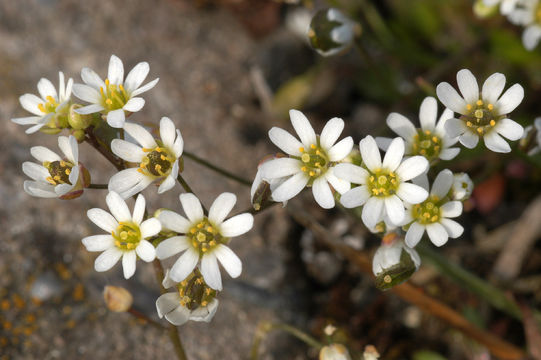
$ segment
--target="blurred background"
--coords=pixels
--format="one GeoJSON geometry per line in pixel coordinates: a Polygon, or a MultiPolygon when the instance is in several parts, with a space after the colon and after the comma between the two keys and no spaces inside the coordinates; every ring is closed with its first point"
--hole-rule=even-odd
{"type": "MultiPolygon", "coordinates": [[[[57,137],[40,133],[28,135],[9,119],[26,116],[17,99],[23,93],[35,93],[38,80],[43,76],[57,85],[58,70],[80,83],[80,69],[86,65],[105,77],[110,54],[120,56],[127,71],[140,61],[150,62],[149,79],[161,78],[156,88],[144,95],[146,106],[131,119],[146,125],[155,125],[163,115],[171,118],[183,134],[186,150],[252,180],[261,159],[277,151],[268,140],[267,131],[275,125],[292,131],[287,112],[292,108],[304,111],[318,133],[329,118],[337,116],[346,120],[345,134],[353,136],[356,143],[367,134],[391,136],[384,120],[394,110],[417,122],[418,107],[425,96],[434,96],[437,83],[447,81],[454,85],[456,72],[467,67],[482,81],[496,71],[506,75],[509,85],[519,82],[525,89],[525,99],[511,117],[526,127],[541,113],[541,50],[529,52],[522,47],[521,30],[496,13],[482,20],[474,14],[472,1],[386,0],[273,1],[267,0],[168,0],[152,1],[0,0],[0,112],[4,126],[0,136],[0,229],[0,359],[129,359],[174,358],[173,348],[165,332],[124,313],[112,313],[104,306],[102,292],[105,285],[123,286],[133,292],[135,309],[157,320],[154,302],[159,293],[151,264],[138,262],[135,276],[126,282],[118,265],[105,274],[93,271],[94,254],[86,251],[79,240],[98,231],[85,215],[88,208],[105,207],[104,192],[89,189],[76,201],[32,198],[23,191],[22,161],[31,161],[29,147],[42,144],[57,152],[57,137]],[[310,48],[305,34],[315,10],[331,6],[337,7],[360,24],[361,35],[349,51],[334,57],[322,57],[310,48]]],[[[320,242],[317,235],[289,218],[287,210],[278,206],[256,216],[254,230],[230,243],[243,262],[243,273],[237,280],[226,277],[218,311],[211,324],[190,322],[179,328],[186,351],[192,359],[248,359],[255,330],[261,321],[289,323],[323,341],[326,324],[336,325],[341,341],[357,352],[372,343],[384,359],[492,359],[486,348],[390,292],[376,290],[372,279],[320,242]]],[[[541,245],[536,242],[541,234],[540,155],[529,157],[520,148],[507,155],[491,153],[481,146],[473,150],[462,150],[457,160],[439,167],[468,172],[477,187],[459,221],[466,229],[464,235],[436,251],[446,259],[475,275],[530,311],[541,305],[541,245]],[[518,235],[527,240],[511,247],[509,240],[518,235]]],[[[475,325],[521,348],[541,354],[541,336],[527,312],[505,311],[443,272],[442,268],[426,262],[410,281],[430,296],[452,307],[475,325]]],[[[380,243],[357,222],[338,211],[322,211],[308,193],[291,201],[320,221],[332,236],[371,256],[380,243]]],[[[224,190],[238,194],[237,212],[250,207],[249,189],[185,158],[185,178],[207,207],[224,190]]],[[[318,352],[285,333],[276,331],[263,338],[259,359],[316,359],[318,352]]],[[[81,161],[90,169],[93,183],[106,183],[115,169],[86,144],[80,146],[81,161]]],[[[165,207],[180,211],[180,186],[158,198],[153,187],[144,192],[150,210],[165,207]]]]}

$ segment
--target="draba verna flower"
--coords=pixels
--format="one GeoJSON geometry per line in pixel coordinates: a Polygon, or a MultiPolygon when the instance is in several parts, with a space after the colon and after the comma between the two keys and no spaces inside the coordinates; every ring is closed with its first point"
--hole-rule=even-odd
{"type": "Polygon", "coordinates": [[[122,263],[124,276],[127,280],[135,273],[137,256],[147,263],[155,260],[156,252],[154,246],[147,240],[161,231],[161,222],[154,217],[143,221],[146,203],[142,194],[137,197],[132,215],[125,201],[116,192],[109,192],[105,199],[111,213],[99,208],[88,209],[87,215],[94,224],[104,230],[108,234],[90,236],[83,238],[82,242],[88,251],[95,252],[104,252],[95,259],[95,271],[102,272],[109,270],[122,258],[122,263]]]}
{"type": "Polygon", "coordinates": [[[483,3],[487,6],[491,7],[495,6],[500,5],[500,13],[503,15],[508,15],[514,10],[516,5],[519,0],[483,0],[483,3]]]}
{"type": "Polygon", "coordinates": [[[73,84],[73,92],[75,96],[82,100],[91,104],[75,110],[81,114],[101,113],[105,115],[110,126],[116,128],[122,128],[125,121],[126,113],[133,113],[141,110],[145,103],[144,99],[137,96],[153,88],[159,80],[158,78],[142,86],[141,85],[146,78],[149,72],[149,64],[146,62],[140,62],[130,71],[124,81],[124,69],[122,61],[117,56],[112,55],[109,62],[108,72],[108,76],[105,81],[95,72],[91,69],[86,67],[81,70],[81,78],[85,84],[73,84]]]}
{"type": "Polygon", "coordinates": [[[205,282],[213,289],[222,290],[222,282],[217,260],[219,261],[231,277],[235,278],[239,276],[242,270],[242,262],[227,245],[232,237],[241,235],[249,231],[253,225],[253,216],[248,213],[240,214],[224,221],[236,202],[236,196],[231,193],[223,193],[217,197],[211,206],[207,217],[204,213],[200,202],[195,195],[188,193],[180,195],[181,204],[187,218],[168,210],[161,211],[158,217],[164,228],[180,234],[165,240],[158,245],[156,251],[159,259],[166,259],[179,253],[184,252],[176,261],[170,271],[170,276],[174,281],[181,282],[185,280],[195,268],[201,259],[200,270],[205,282]]]}
{"type": "MultiPolygon", "coordinates": [[[[437,123],[437,102],[435,98],[431,97],[426,97],[421,104],[419,114],[420,124],[421,128],[416,128],[411,121],[402,115],[397,113],[390,113],[386,120],[387,124],[395,133],[403,138],[405,142],[405,155],[421,155],[425,157],[430,161],[438,158],[444,160],[451,160],[461,151],[458,147],[450,147],[457,142],[458,138],[450,138],[447,134],[444,127],[447,120],[454,117],[453,111],[445,109],[437,123]]],[[[375,140],[383,151],[387,149],[392,139],[379,137],[375,140]]]]}
{"type": "Polygon", "coordinates": [[[415,204],[422,202],[427,198],[428,192],[420,186],[406,182],[427,171],[429,165],[427,158],[420,156],[413,156],[403,160],[405,148],[403,138],[395,138],[390,144],[382,162],[378,147],[373,137],[368,136],[361,140],[359,145],[364,167],[351,164],[340,164],[336,166],[335,171],[336,175],[352,183],[360,185],[343,194],[340,201],[347,208],[354,208],[363,205],[361,217],[367,228],[373,228],[387,215],[389,220],[397,225],[403,221],[405,213],[403,201],[415,204]]]}
{"type": "Polygon", "coordinates": [[[196,268],[186,279],[178,283],[172,280],[169,275],[169,270],[166,274],[162,284],[165,289],[174,287],[176,291],[163,294],[157,299],[156,304],[157,311],[160,318],[164,317],[171,323],[176,326],[180,326],[190,320],[204,322],[210,322],[214,316],[220,302],[216,298],[217,292],[206,284],[199,270],[196,268]]]}
{"type": "Polygon", "coordinates": [[[350,187],[349,183],[335,176],[333,169],[336,164],[346,158],[353,148],[353,141],[351,137],[345,138],[336,143],[344,127],[344,121],[338,118],[334,118],[328,121],[320,135],[316,134],[309,121],[300,111],[290,110],[291,123],[299,137],[300,141],[288,132],[278,127],[273,127],[269,132],[270,141],[290,156],[268,161],[261,166],[262,178],[270,182],[281,178],[285,180],[272,191],[272,199],[277,202],[283,202],[292,198],[302,191],[306,186],[311,186],[315,200],[320,206],[327,209],[335,206],[334,198],[329,184],[340,193],[346,192],[350,187]]]}
{"type": "Polygon", "coordinates": [[[511,140],[517,140],[521,138],[524,130],[522,126],[508,118],[508,114],[520,104],[524,96],[524,91],[521,85],[515,83],[500,97],[505,86],[505,76],[500,73],[495,73],[485,80],[480,93],[475,76],[468,69],[462,69],[457,74],[457,82],[462,96],[447,82],[440,83],[436,90],[438,97],[443,104],[453,111],[463,116],[447,120],[445,128],[450,137],[459,136],[459,140],[466,148],[474,148],[478,143],[479,137],[483,137],[486,147],[492,151],[505,153],[511,151],[510,146],[501,136],[511,140]]]}
{"type": "Polygon", "coordinates": [[[541,150],[541,117],[537,117],[534,121],[534,124],[527,127],[525,131],[525,137],[527,133],[529,139],[530,135],[530,131],[531,132],[533,133],[535,137],[532,141],[532,148],[528,151],[528,155],[532,156],[540,152],[541,150]]]}
{"type": "Polygon", "coordinates": [[[114,139],[111,143],[112,152],[123,160],[139,164],[139,167],[129,168],[121,171],[112,176],[109,182],[109,191],[118,192],[123,198],[127,198],[143,190],[153,182],[157,180],[162,181],[157,192],[161,194],[174,186],[179,170],[179,159],[183,151],[183,139],[180,132],[169,118],[163,117],[160,122],[160,140],[155,140],[151,133],[141,126],[136,124],[125,122],[124,131],[137,141],[141,146],[119,139],[114,139]]]}
{"type": "Polygon", "coordinates": [[[73,82],[71,77],[65,85],[63,72],[59,72],[59,84],[58,93],[54,86],[48,79],[42,78],[38,82],[37,86],[40,97],[33,94],[24,94],[19,99],[21,106],[26,110],[35,116],[10,119],[13,122],[20,125],[33,125],[25,131],[28,134],[36,132],[44,127],[54,129],[55,133],[60,132],[62,128],[67,126],[68,121],[67,116],[70,100],[73,82]]]}
{"type": "Polygon", "coordinates": [[[512,10],[508,15],[509,20],[514,24],[524,26],[525,29],[522,35],[522,41],[525,48],[531,51],[537,46],[541,37],[541,2],[538,0],[516,0],[516,3],[512,10]]]}
{"type": "Polygon", "coordinates": [[[39,161],[42,165],[31,162],[24,162],[22,166],[23,172],[33,180],[28,180],[24,182],[24,190],[29,194],[36,197],[70,199],[76,198],[82,194],[83,188],[89,185],[89,176],[88,172],[78,160],[78,145],[76,139],[72,136],[68,137],[62,136],[58,136],[58,144],[64,156],[64,158],[43,146],[35,146],[30,149],[32,156],[39,161]]]}
{"type": "Polygon", "coordinates": [[[347,349],[344,345],[337,343],[332,343],[334,344],[327,345],[321,348],[319,355],[319,360],[351,360],[351,357],[347,349]]]}
{"type": "Polygon", "coordinates": [[[353,42],[356,30],[356,23],[347,17],[339,10],[334,8],[319,10],[312,19],[308,33],[308,37],[313,48],[322,56],[331,56],[339,53],[348,48],[353,42]]]}
{"type": "Polygon", "coordinates": [[[471,179],[467,173],[458,173],[453,175],[454,178],[451,190],[450,196],[452,200],[465,201],[471,196],[473,189],[473,183],[471,179]]]}
{"type": "MultiPolygon", "coordinates": [[[[404,222],[405,227],[409,224],[405,238],[406,244],[410,247],[416,246],[421,239],[425,231],[434,245],[441,246],[447,242],[449,237],[456,238],[462,235],[464,228],[454,220],[448,219],[457,217],[461,215],[463,207],[460,201],[451,200],[449,197],[450,191],[454,181],[453,173],[449,170],[445,169],[439,173],[434,181],[428,198],[421,203],[414,205],[409,204],[404,222]]],[[[415,179],[422,186],[428,191],[428,180],[425,176],[415,179]]]]}
{"type": "MultiPolygon", "coordinates": [[[[273,179],[268,182],[263,179],[261,172],[261,166],[268,161],[270,161],[280,157],[269,157],[262,160],[258,166],[257,172],[251,187],[250,197],[254,208],[256,211],[260,210],[262,206],[271,202],[272,192],[288,178],[279,178],[273,179]]],[[[287,201],[283,201],[283,206],[287,206],[287,201]]]]}
{"type": "Polygon", "coordinates": [[[412,274],[417,271],[421,263],[420,257],[416,250],[407,246],[401,239],[395,239],[389,242],[383,241],[381,245],[374,255],[372,262],[372,267],[373,273],[376,277],[376,286],[381,290],[386,290],[410,278],[412,274]]]}

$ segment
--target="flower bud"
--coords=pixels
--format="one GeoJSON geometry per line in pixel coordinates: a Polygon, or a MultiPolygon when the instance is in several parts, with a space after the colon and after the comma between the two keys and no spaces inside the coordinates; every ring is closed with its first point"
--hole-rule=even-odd
{"type": "Polygon", "coordinates": [[[466,201],[470,197],[473,190],[473,183],[468,174],[464,173],[458,173],[454,175],[454,179],[452,187],[450,191],[450,196],[452,200],[462,201],[466,201]]]}
{"type": "Polygon", "coordinates": [[[380,355],[377,350],[373,345],[367,345],[364,350],[363,355],[363,360],[375,360],[379,359],[380,355]]]}
{"type": "Polygon", "coordinates": [[[519,145],[522,151],[526,152],[530,156],[537,154],[541,151],[541,117],[537,117],[534,122],[534,125],[527,126],[524,131],[524,134],[520,140],[519,145]]]}
{"type": "Polygon", "coordinates": [[[318,11],[312,19],[308,35],[311,45],[317,52],[323,56],[331,56],[343,51],[351,45],[357,32],[360,33],[360,25],[348,18],[341,12],[337,9],[331,8],[318,11]]]}
{"type": "Polygon", "coordinates": [[[74,104],[70,106],[67,119],[70,127],[76,130],[83,130],[92,125],[93,119],[94,119],[92,114],[85,114],[85,115],[77,113],[75,110],[83,106],[79,104],[74,104]]]}
{"type": "Polygon", "coordinates": [[[341,344],[335,343],[323,347],[320,351],[319,356],[319,360],[351,360],[351,357],[346,347],[341,344]]]}
{"type": "Polygon", "coordinates": [[[410,248],[401,240],[395,240],[389,243],[383,243],[377,250],[373,258],[373,262],[372,266],[374,275],[376,275],[375,283],[377,288],[381,290],[387,290],[409,279],[413,273],[417,271],[420,265],[421,260],[418,254],[414,249],[410,248]]]}
{"type": "Polygon", "coordinates": [[[110,311],[117,312],[125,312],[131,308],[133,302],[133,298],[130,292],[124,288],[115,286],[105,286],[104,291],[104,299],[107,307],[110,311]]]}
{"type": "Polygon", "coordinates": [[[492,5],[487,5],[484,0],[476,0],[473,6],[473,10],[475,14],[477,17],[482,19],[490,17],[496,14],[498,10],[498,4],[492,5]]]}

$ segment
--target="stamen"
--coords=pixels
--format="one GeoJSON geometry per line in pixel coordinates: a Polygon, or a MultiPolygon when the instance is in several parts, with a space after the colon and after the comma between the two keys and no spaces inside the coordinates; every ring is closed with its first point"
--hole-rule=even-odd
{"type": "Polygon", "coordinates": [[[472,105],[470,104],[468,104],[467,103],[466,108],[468,111],[472,109],[472,105]]]}
{"type": "Polygon", "coordinates": [[[490,126],[494,127],[496,124],[495,120],[493,119],[491,120],[490,121],[490,126]]]}
{"type": "Polygon", "coordinates": [[[475,103],[479,106],[482,106],[483,105],[483,101],[480,99],[475,103]]]}
{"type": "Polygon", "coordinates": [[[490,103],[489,103],[487,107],[488,109],[488,110],[492,111],[494,109],[494,105],[490,103]]]}
{"type": "Polygon", "coordinates": [[[477,130],[477,131],[479,134],[483,134],[483,130],[484,131],[482,127],[478,127],[477,130]]]}

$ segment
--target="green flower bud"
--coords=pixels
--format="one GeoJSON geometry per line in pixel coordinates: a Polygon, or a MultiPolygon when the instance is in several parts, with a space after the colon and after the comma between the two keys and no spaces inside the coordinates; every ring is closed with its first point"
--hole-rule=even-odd
{"type": "Polygon", "coordinates": [[[341,52],[350,46],[354,39],[355,35],[360,34],[360,25],[354,22],[337,9],[332,8],[321,10],[312,18],[308,34],[311,45],[319,53],[324,56],[331,56],[341,52]]]}
{"type": "Polygon", "coordinates": [[[88,114],[84,115],[75,112],[75,110],[83,106],[79,104],[74,104],[70,106],[68,114],[68,121],[69,125],[72,129],[79,130],[83,130],[92,125],[94,118],[92,114],[88,114]]]}
{"type": "Polygon", "coordinates": [[[383,243],[376,252],[373,259],[373,272],[376,277],[375,282],[378,289],[383,290],[387,290],[409,279],[413,273],[417,271],[420,265],[421,260],[417,252],[412,248],[407,247],[402,240],[394,240],[391,244],[383,243]]]}

